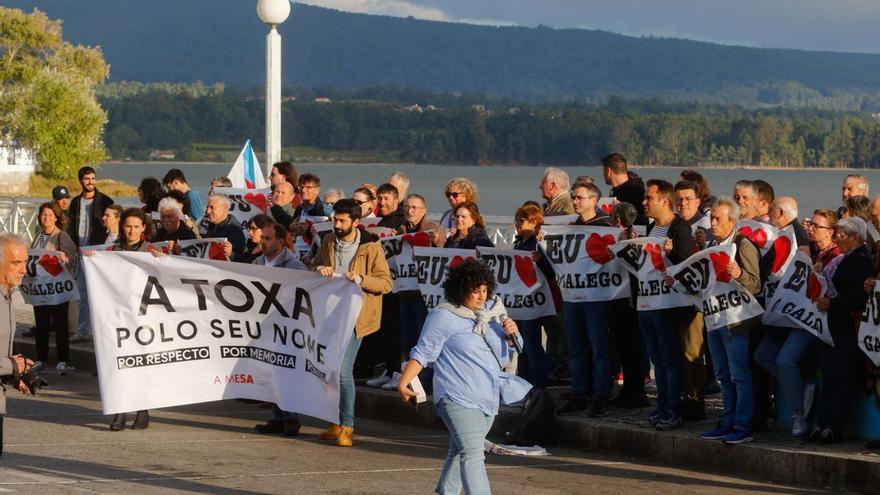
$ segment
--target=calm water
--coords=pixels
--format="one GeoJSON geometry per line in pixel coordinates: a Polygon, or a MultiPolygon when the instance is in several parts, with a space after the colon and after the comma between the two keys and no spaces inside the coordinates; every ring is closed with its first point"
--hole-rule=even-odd
{"type": "MultiPolygon", "coordinates": [[[[298,171],[315,173],[322,179],[322,189],[333,188],[341,189],[348,195],[363,182],[382,183],[394,171],[399,170],[408,174],[412,181],[411,191],[426,196],[432,212],[441,213],[449,207],[443,194],[445,185],[449,179],[464,175],[479,185],[481,210],[488,215],[511,215],[522,202],[529,199],[541,201],[539,187],[544,167],[517,167],[497,166],[485,167],[430,165],[346,164],[320,164],[302,163],[297,165],[298,171]]],[[[841,170],[766,170],[744,169],[705,169],[700,172],[706,177],[714,194],[730,195],[735,182],[742,179],[764,179],[774,186],[777,195],[792,195],[798,200],[801,212],[810,212],[819,207],[839,207],[842,180],[849,172],[841,170]]],[[[144,177],[151,176],[160,180],[170,168],[178,167],[183,170],[191,186],[204,193],[211,178],[227,174],[232,164],[201,164],[183,165],[171,163],[144,163],[104,164],[99,171],[99,176],[136,184],[144,177]]],[[[637,168],[638,173],[645,179],[659,178],[676,182],[681,168],[637,168]]],[[[590,175],[602,183],[600,167],[565,167],[573,181],[577,175],[590,175]]],[[[864,171],[876,188],[880,188],[880,171],[864,171]]],[[[604,194],[610,188],[600,183],[604,194]]]]}

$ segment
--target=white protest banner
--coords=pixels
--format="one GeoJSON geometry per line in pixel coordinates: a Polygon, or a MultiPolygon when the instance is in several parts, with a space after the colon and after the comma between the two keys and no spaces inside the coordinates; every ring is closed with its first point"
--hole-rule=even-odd
{"type": "Polygon", "coordinates": [[[171,250],[171,243],[168,241],[162,241],[160,242],[155,242],[147,244],[150,252],[159,251],[165,254],[170,254],[171,250]]]}
{"type": "Polygon", "coordinates": [[[868,297],[866,306],[862,314],[858,337],[858,346],[869,358],[875,366],[880,366],[880,284],[876,284],[874,289],[868,297]]]}
{"type": "Polygon", "coordinates": [[[510,318],[517,320],[531,320],[557,313],[549,286],[543,273],[537,267],[531,256],[531,252],[518,250],[478,247],[479,258],[485,261],[494,274],[496,282],[496,292],[501,298],[510,318]]]}
{"type": "Polygon", "coordinates": [[[241,224],[242,228],[246,230],[248,221],[255,216],[262,214],[267,214],[269,207],[269,196],[271,192],[269,188],[255,189],[218,187],[214,189],[214,194],[220,194],[225,195],[229,198],[230,204],[229,214],[241,224]]]}
{"type": "Polygon", "coordinates": [[[596,206],[606,215],[610,216],[612,212],[614,207],[618,202],[615,197],[611,196],[612,197],[604,197],[599,199],[596,206]]]}
{"type": "Polygon", "coordinates": [[[228,261],[225,252],[226,238],[202,238],[204,239],[182,240],[176,242],[180,248],[181,255],[192,258],[209,259],[221,261],[228,261]]]}
{"type": "Polygon", "coordinates": [[[767,279],[763,284],[761,296],[767,301],[773,297],[773,293],[787,268],[793,259],[797,249],[797,245],[793,230],[790,226],[782,230],[777,229],[771,225],[753,220],[739,220],[735,227],[736,232],[749,238],[758,249],[762,260],[767,260],[769,271],[767,279]]]}
{"type": "Polygon", "coordinates": [[[392,292],[396,293],[404,291],[419,291],[419,285],[416,266],[413,256],[413,247],[431,247],[431,239],[426,232],[414,232],[416,233],[381,238],[380,241],[386,257],[393,282],[392,292]]]}
{"type": "Polygon", "coordinates": [[[319,247],[322,234],[333,229],[333,223],[328,221],[330,218],[323,216],[313,216],[305,215],[300,218],[301,223],[305,224],[305,229],[302,235],[296,236],[294,240],[293,252],[301,260],[311,252],[319,247]],[[315,227],[315,236],[312,232],[312,227],[315,227]]]}
{"type": "Polygon", "coordinates": [[[112,243],[106,243],[108,244],[93,245],[81,246],[80,252],[85,253],[92,251],[106,251],[111,249],[115,245],[112,243]]]}
{"type": "Polygon", "coordinates": [[[416,267],[418,286],[429,312],[445,301],[443,285],[446,279],[449,267],[454,267],[469,257],[475,258],[477,254],[476,250],[421,247],[415,247],[413,255],[416,267]]]}
{"type": "Polygon", "coordinates": [[[643,237],[619,241],[611,248],[617,261],[623,265],[629,273],[635,276],[638,280],[637,295],[637,311],[644,311],[695,306],[699,300],[697,296],[684,293],[670,287],[666,284],[664,275],[671,264],[664,254],[663,246],[665,238],[661,239],[653,237],[643,237]]]}
{"type": "Polygon", "coordinates": [[[378,223],[382,221],[383,217],[370,217],[366,218],[359,219],[359,223],[368,229],[374,227],[378,226],[378,223]]]}
{"type": "Polygon", "coordinates": [[[333,422],[338,421],[340,367],[364,298],[359,287],[341,277],[330,279],[308,271],[278,269],[255,265],[173,256],[154,257],[148,253],[126,252],[103,252],[85,259],[84,266],[89,295],[103,412],[109,414],[236,398],[245,398],[275,403],[284,410],[298,412],[333,422]]]}
{"type": "Polygon", "coordinates": [[[761,317],[763,309],[754,296],[749,293],[727,273],[726,268],[731,260],[735,258],[736,246],[732,244],[726,244],[705,249],[693,255],[681,263],[667,268],[667,272],[676,280],[676,289],[701,296],[701,305],[697,308],[703,312],[707,330],[714,330],[727,326],[744,323],[761,317]]]}
{"type": "Polygon", "coordinates": [[[543,226],[544,238],[542,246],[546,256],[553,265],[563,300],[569,302],[588,302],[607,301],[629,297],[629,278],[625,268],[615,261],[610,249],[617,241],[622,229],[610,227],[586,226],[543,226]]]}
{"type": "Polygon", "coordinates": [[[828,329],[827,313],[817,309],[816,302],[825,292],[827,284],[823,275],[815,272],[810,257],[801,251],[796,251],[793,261],[780,279],[772,299],[768,301],[762,321],[766,325],[801,328],[811,333],[827,344],[834,346],[833,340],[828,329]]]}
{"type": "Polygon", "coordinates": [[[21,283],[20,289],[25,302],[33,306],[57,305],[79,298],[77,286],[70,273],[62,261],[60,251],[36,249],[29,249],[26,267],[26,274],[21,283]]]}

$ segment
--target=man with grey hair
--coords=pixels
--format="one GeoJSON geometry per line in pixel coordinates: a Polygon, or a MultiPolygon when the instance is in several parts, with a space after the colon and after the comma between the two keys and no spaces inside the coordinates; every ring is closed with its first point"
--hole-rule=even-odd
{"type": "Polygon", "coordinates": [[[869,181],[864,175],[856,174],[848,174],[843,182],[841,199],[844,206],[848,198],[852,196],[862,195],[867,196],[869,195],[869,181]]]}
{"type": "Polygon", "coordinates": [[[770,224],[778,229],[793,232],[797,243],[798,249],[804,252],[805,254],[810,255],[810,244],[809,237],[805,229],[798,220],[798,206],[796,200],[792,197],[784,196],[775,199],[771,204],[768,212],[770,224]]]}
{"type": "Polygon", "coordinates": [[[242,226],[236,219],[229,214],[230,206],[230,202],[227,196],[220,194],[214,194],[209,197],[205,215],[210,223],[207,230],[207,237],[222,238],[226,238],[227,240],[225,252],[228,258],[232,261],[240,260],[244,251],[246,243],[242,226]]]}
{"type": "Polygon", "coordinates": [[[758,197],[756,189],[752,181],[746,180],[740,180],[734,186],[734,191],[733,198],[738,206],[738,210],[740,215],[740,219],[747,220],[758,220],[759,214],[757,205],[758,197]]]}
{"type": "Polygon", "coordinates": [[[570,182],[568,174],[560,168],[554,167],[549,167],[545,169],[539,188],[541,190],[542,196],[546,201],[543,208],[545,216],[572,215],[575,211],[569,193],[570,182]]]}
{"type": "Polygon", "coordinates": [[[410,187],[410,180],[407,174],[403,172],[397,171],[390,175],[387,181],[398,189],[400,199],[401,198],[406,198],[410,187]]]}
{"type": "Polygon", "coordinates": [[[331,207],[339,200],[345,198],[345,192],[339,189],[329,189],[324,193],[323,200],[324,204],[331,207]]]}
{"type": "Polygon", "coordinates": [[[174,199],[170,197],[164,197],[158,204],[157,208],[160,215],[160,227],[151,241],[155,242],[188,240],[197,239],[196,235],[186,224],[181,221],[182,209],[181,205],[174,199]]]}
{"type": "Polygon", "coordinates": [[[14,291],[21,283],[26,273],[26,266],[28,259],[27,245],[17,236],[9,233],[0,235],[0,297],[0,361],[0,382],[4,383],[0,391],[0,455],[2,455],[3,433],[3,419],[6,413],[5,383],[17,383],[18,389],[25,394],[29,392],[28,386],[23,382],[17,380],[20,375],[33,365],[33,361],[18,354],[12,355],[13,341],[16,326],[13,296],[14,291]]]}

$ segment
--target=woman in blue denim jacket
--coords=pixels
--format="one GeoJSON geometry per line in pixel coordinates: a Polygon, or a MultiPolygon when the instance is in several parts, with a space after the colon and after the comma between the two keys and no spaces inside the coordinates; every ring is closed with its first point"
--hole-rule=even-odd
{"type": "Polygon", "coordinates": [[[491,270],[480,260],[468,259],[450,270],[444,286],[446,302],[435,309],[428,315],[418,343],[411,351],[411,358],[400,380],[399,391],[402,398],[408,400],[416,395],[408,385],[428,363],[434,363],[433,390],[437,413],[443,420],[450,434],[449,451],[435,491],[441,494],[459,494],[462,488],[470,495],[491,493],[484,462],[484,440],[492,425],[498,411],[501,389],[505,385],[502,369],[509,361],[512,354],[510,338],[519,338],[515,322],[507,318],[500,298],[494,297],[495,281],[491,270]]]}

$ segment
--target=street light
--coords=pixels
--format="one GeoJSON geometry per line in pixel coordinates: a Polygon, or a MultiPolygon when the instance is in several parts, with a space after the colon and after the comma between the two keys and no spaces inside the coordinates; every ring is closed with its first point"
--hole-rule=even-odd
{"type": "Polygon", "coordinates": [[[262,22],[266,24],[269,28],[266,38],[267,43],[266,60],[267,75],[266,80],[266,128],[267,176],[271,171],[272,165],[280,160],[281,153],[281,38],[276,27],[287,19],[291,8],[289,0],[258,0],[257,7],[257,13],[262,22]]]}

